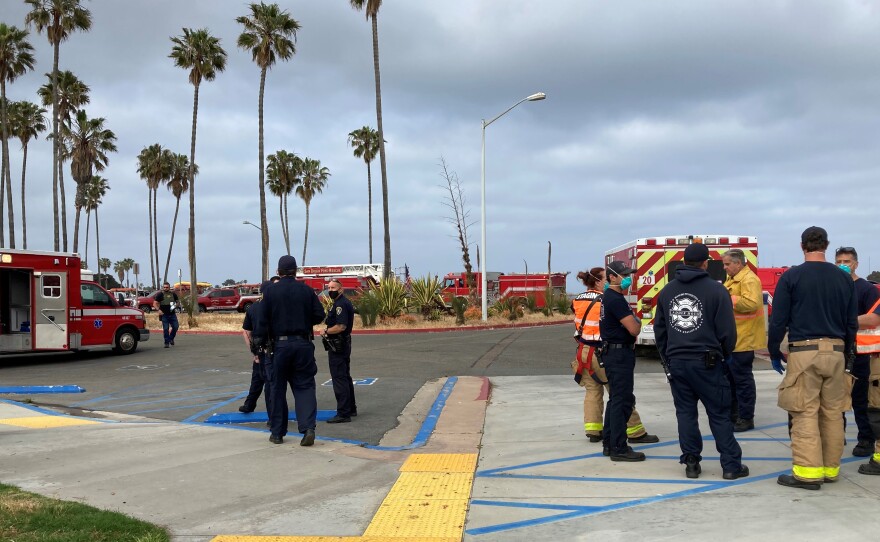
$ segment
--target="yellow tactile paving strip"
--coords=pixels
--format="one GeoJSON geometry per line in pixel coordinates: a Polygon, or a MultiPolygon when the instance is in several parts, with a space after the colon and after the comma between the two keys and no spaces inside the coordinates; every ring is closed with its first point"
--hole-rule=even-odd
{"type": "Polygon", "coordinates": [[[478,454],[412,454],[399,469],[401,474],[385,499],[362,537],[302,536],[239,536],[225,535],[214,537],[213,542],[461,542],[463,535],[464,527],[478,454]]]}
{"type": "Polygon", "coordinates": [[[45,415],[43,416],[37,416],[0,419],[0,424],[9,425],[33,429],[40,429],[73,426],[95,424],[102,423],[97,421],[61,416],[53,416],[45,415]]]}

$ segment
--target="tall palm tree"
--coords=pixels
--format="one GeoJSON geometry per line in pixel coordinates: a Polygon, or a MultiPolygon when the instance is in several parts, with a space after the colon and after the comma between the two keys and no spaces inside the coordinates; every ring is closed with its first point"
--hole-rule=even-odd
{"type": "MultiPolygon", "coordinates": [[[[194,86],[193,113],[190,156],[189,187],[190,219],[188,252],[190,268],[191,284],[197,285],[195,241],[195,217],[194,172],[199,89],[202,80],[213,81],[217,74],[225,69],[227,56],[218,39],[210,35],[207,29],[194,30],[183,27],[183,35],[171,38],[173,45],[172,51],[169,57],[173,59],[175,66],[189,70],[188,80],[194,86]]],[[[192,287],[190,291],[190,307],[197,307],[198,288],[192,287]]],[[[188,325],[195,328],[198,324],[191,309],[188,315],[188,325]]]]}
{"type": "Polygon", "coordinates": [[[78,245],[79,221],[86,188],[94,173],[103,171],[108,163],[107,153],[116,151],[116,137],[113,131],[105,128],[105,118],[89,118],[85,110],[79,110],[70,126],[64,126],[62,134],[68,147],[66,154],[71,160],[71,172],[76,185],[76,193],[74,204],[76,212],[74,228],[73,251],[77,253],[78,245]]]}
{"type": "Polygon", "coordinates": [[[366,164],[368,173],[368,224],[369,246],[369,262],[373,263],[372,228],[372,201],[371,178],[371,169],[370,164],[375,158],[379,148],[378,132],[367,125],[362,127],[349,133],[348,140],[353,149],[353,153],[356,158],[362,158],[366,164]]]}
{"type": "Polygon", "coordinates": [[[377,127],[382,185],[384,234],[384,278],[389,278],[391,271],[391,251],[387,180],[385,144],[382,115],[378,37],[377,16],[383,0],[350,0],[350,5],[357,11],[364,11],[367,19],[371,22],[376,100],[377,127]]]}
{"type": "Polygon", "coordinates": [[[95,213],[96,220],[95,224],[96,234],[96,261],[100,261],[100,252],[98,220],[98,208],[102,201],[103,197],[110,188],[107,179],[99,176],[92,176],[85,187],[84,202],[84,206],[87,215],[86,238],[85,261],[88,257],[89,217],[92,211],[95,213]]]}
{"type": "Polygon", "coordinates": [[[290,255],[289,217],[287,204],[289,194],[293,191],[300,181],[302,161],[295,153],[291,153],[284,150],[280,150],[268,156],[268,164],[266,170],[268,185],[271,193],[279,198],[279,210],[283,236],[285,241],[286,253],[290,255]]]}
{"type": "Polygon", "coordinates": [[[4,199],[8,199],[9,240],[10,248],[15,248],[14,219],[9,158],[8,138],[12,135],[9,130],[8,107],[6,96],[6,83],[11,82],[34,68],[33,48],[27,40],[28,31],[0,22],[0,123],[2,130],[0,137],[2,141],[2,157],[0,157],[0,211],[0,247],[3,247],[3,213],[4,199]]]}
{"type": "Polygon", "coordinates": [[[125,277],[126,268],[125,261],[119,260],[113,264],[113,270],[116,274],[118,278],[120,283],[122,283],[125,277]]]}
{"type": "Polygon", "coordinates": [[[11,103],[9,120],[12,131],[12,135],[19,138],[23,150],[21,183],[22,229],[22,237],[23,249],[27,248],[26,196],[26,172],[28,152],[28,145],[31,139],[37,139],[41,133],[47,129],[45,116],[46,110],[33,103],[25,101],[11,103]]]}
{"type": "Polygon", "coordinates": [[[160,144],[156,143],[142,149],[138,157],[138,166],[137,170],[140,177],[145,180],[148,188],[148,216],[150,236],[150,253],[151,281],[154,288],[159,286],[158,246],[157,241],[158,236],[156,215],[157,191],[159,186],[170,178],[172,171],[174,156],[172,152],[162,148],[160,144]]]}
{"type": "MultiPolygon", "coordinates": [[[[57,115],[59,127],[70,125],[74,113],[90,102],[89,92],[90,88],[76,77],[70,70],[45,74],[49,81],[37,90],[44,107],[54,107],[57,98],[57,115]]],[[[53,187],[53,202],[56,251],[58,249],[59,235],[59,192],[60,194],[60,221],[62,228],[63,245],[66,251],[67,242],[66,197],[63,169],[65,152],[63,139],[59,137],[57,143],[58,166],[57,171],[57,182],[53,187]]],[[[53,140],[53,154],[55,150],[54,135],[49,135],[53,140]]]]}
{"type": "MultiPolygon", "coordinates": [[[[76,31],[88,31],[91,27],[91,12],[80,5],[80,0],[25,0],[25,3],[31,6],[31,10],[26,16],[26,23],[35,27],[38,33],[45,30],[49,42],[53,47],[53,88],[57,93],[53,97],[53,196],[55,228],[54,232],[55,250],[59,250],[59,226],[58,199],[59,187],[63,195],[63,189],[59,177],[62,165],[61,164],[59,142],[59,116],[57,92],[58,84],[57,80],[59,63],[60,43],[66,40],[76,31]]],[[[67,252],[67,237],[66,208],[62,205],[61,227],[63,238],[63,250],[67,252]]]]}
{"type": "Polygon", "coordinates": [[[304,201],[306,208],[306,219],[303,250],[303,255],[300,266],[305,266],[309,226],[309,210],[311,201],[315,195],[322,192],[330,176],[328,168],[322,167],[320,161],[307,158],[302,158],[302,169],[300,183],[295,187],[296,195],[304,201]]]}
{"type": "Polygon", "coordinates": [[[269,268],[268,254],[269,250],[269,241],[264,180],[264,125],[263,121],[265,84],[267,72],[275,63],[277,59],[288,61],[295,53],[296,32],[301,27],[286,10],[281,10],[278,4],[266,4],[262,2],[249,4],[251,16],[240,16],[235,20],[245,28],[237,40],[238,47],[251,52],[253,61],[260,67],[260,82],[258,104],[259,126],[259,167],[258,180],[260,203],[262,254],[262,280],[267,281],[269,268]]]}
{"type": "MultiPolygon", "coordinates": [[[[172,165],[172,172],[166,186],[172,193],[176,201],[175,210],[168,250],[163,276],[163,282],[168,280],[168,272],[176,228],[181,196],[188,191],[189,187],[189,159],[183,154],[174,154],[172,165]]],[[[193,169],[194,175],[198,174],[198,166],[194,165],[193,169]]]]}

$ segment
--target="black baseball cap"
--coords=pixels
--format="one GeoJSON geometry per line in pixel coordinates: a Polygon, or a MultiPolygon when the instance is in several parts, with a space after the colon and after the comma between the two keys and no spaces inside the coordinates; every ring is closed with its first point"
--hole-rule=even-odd
{"type": "Polygon", "coordinates": [[[296,271],[297,267],[297,263],[294,257],[290,255],[285,255],[280,257],[278,263],[278,268],[277,268],[279,272],[288,271],[296,271]]]}
{"type": "Polygon", "coordinates": [[[619,276],[625,276],[634,273],[636,270],[628,267],[624,262],[620,261],[613,261],[608,264],[606,269],[611,272],[619,276]]]}
{"type": "Polygon", "coordinates": [[[702,243],[692,243],[685,250],[683,256],[684,261],[697,263],[705,261],[709,259],[709,249],[702,243]]]}

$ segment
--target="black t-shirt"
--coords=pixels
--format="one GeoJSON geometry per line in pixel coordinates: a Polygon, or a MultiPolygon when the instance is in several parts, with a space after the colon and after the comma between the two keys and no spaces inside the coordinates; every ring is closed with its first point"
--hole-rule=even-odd
{"type": "Polygon", "coordinates": [[[179,297],[175,292],[171,291],[168,292],[170,295],[166,297],[164,291],[160,291],[155,297],[155,301],[159,304],[160,311],[164,314],[173,314],[174,312],[172,309],[172,302],[176,303],[179,302],[179,297]]]}
{"type": "Polygon", "coordinates": [[[603,341],[614,343],[633,344],[636,340],[620,322],[624,317],[634,316],[631,308],[625,297],[620,293],[610,288],[604,292],[602,304],[600,312],[600,334],[603,341]]]}
{"type": "Polygon", "coordinates": [[[867,314],[880,297],[880,290],[873,284],[862,278],[858,278],[854,283],[856,294],[859,315],[867,314]]]}

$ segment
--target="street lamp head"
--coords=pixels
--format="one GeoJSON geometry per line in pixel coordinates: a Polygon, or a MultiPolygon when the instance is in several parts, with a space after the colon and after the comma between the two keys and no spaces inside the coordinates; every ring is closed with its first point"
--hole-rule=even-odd
{"type": "Polygon", "coordinates": [[[538,92],[527,97],[528,102],[529,101],[538,101],[543,100],[546,98],[546,94],[542,92],[538,92]]]}

